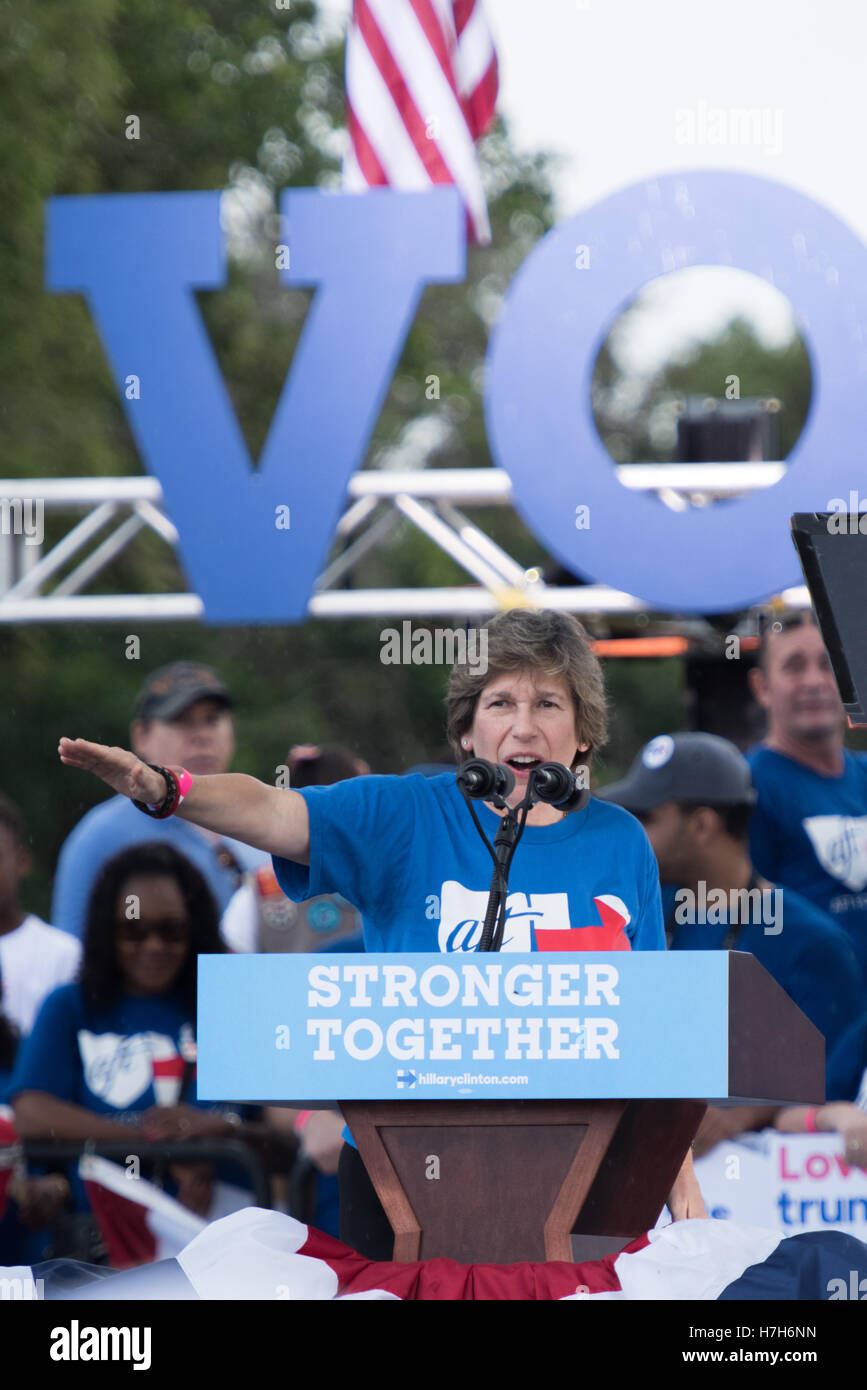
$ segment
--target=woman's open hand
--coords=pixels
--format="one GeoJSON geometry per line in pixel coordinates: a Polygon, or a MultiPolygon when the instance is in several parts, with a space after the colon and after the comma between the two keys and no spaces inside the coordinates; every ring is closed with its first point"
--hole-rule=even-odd
{"type": "Polygon", "coordinates": [[[63,764],[93,773],[115,791],[132,799],[155,805],[162,801],[166,794],[166,783],[161,774],[154,772],[133,753],[118,747],[111,747],[79,739],[64,738],[59,739],[58,753],[63,764]]]}
{"type": "Polygon", "coordinates": [[[708,1215],[693,1167],[691,1150],[687,1150],[683,1163],[667,1200],[667,1204],[674,1222],[686,1219],[706,1219],[708,1215]]]}

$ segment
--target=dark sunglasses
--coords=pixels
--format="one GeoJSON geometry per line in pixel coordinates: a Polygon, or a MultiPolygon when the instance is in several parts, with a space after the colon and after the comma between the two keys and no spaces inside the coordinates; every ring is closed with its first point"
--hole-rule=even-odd
{"type": "Polygon", "coordinates": [[[156,922],[148,922],[133,920],[125,920],[117,926],[120,937],[131,944],[142,944],[150,935],[155,934],[166,944],[171,945],[184,943],[189,940],[190,931],[187,924],[172,921],[156,922]]]}

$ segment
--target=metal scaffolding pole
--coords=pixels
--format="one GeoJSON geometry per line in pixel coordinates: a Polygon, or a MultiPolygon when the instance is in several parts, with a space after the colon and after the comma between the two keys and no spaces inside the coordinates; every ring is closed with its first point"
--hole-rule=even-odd
{"type": "MultiPolygon", "coordinates": [[[[479,615],[517,604],[555,608],[588,616],[644,613],[647,606],[640,600],[604,585],[556,586],[546,584],[537,571],[527,570],[465,514],[465,508],[512,506],[512,483],[503,469],[485,467],[468,469],[364,470],[350,477],[345,508],[335,530],[335,541],[350,542],[324,568],[308,605],[311,618],[479,615]],[[351,580],[356,565],[388,538],[400,521],[408,521],[476,582],[464,586],[376,589],[337,586],[351,580]]],[[[0,531],[0,623],[200,621],[205,615],[200,597],[187,593],[90,595],[81,591],[98,575],[103,574],[145,526],[175,549],[179,532],[164,510],[160,480],[142,476],[126,478],[0,479],[3,525],[0,531]],[[51,546],[11,532],[7,524],[18,502],[38,505],[51,515],[85,513],[51,546]],[[94,546],[98,532],[119,515],[123,519],[110,535],[94,546]]],[[[619,465],[616,471],[622,486],[653,493],[678,510],[774,484],[786,469],[782,462],[754,463],[654,464],[619,465]]],[[[807,607],[810,601],[806,587],[797,587],[780,596],[788,606],[807,607]]]]}

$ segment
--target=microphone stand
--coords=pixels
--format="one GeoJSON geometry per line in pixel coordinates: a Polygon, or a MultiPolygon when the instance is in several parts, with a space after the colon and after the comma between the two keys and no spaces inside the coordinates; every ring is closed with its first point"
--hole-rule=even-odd
{"type": "Polygon", "coordinates": [[[507,808],[495,835],[493,848],[494,866],[479,951],[498,951],[501,946],[504,929],[509,870],[515,849],[523,831],[529,810],[536,798],[531,798],[531,785],[528,784],[527,794],[516,809],[507,808]],[[516,812],[523,811],[523,817],[519,823],[516,812]]]}
{"type": "MultiPolygon", "coordinates": [[[[492,849],[474,811],[470,798],[464,791],[464,797],[478,831],[492,856],[494,866],[479,947],[479,952],[500,951],[504,932],[509,869],[518,843],[525,827],[529,811],[536,802],[547,798],[538,794],[534,787],[534,779],[531,773],[524,798],[515,809],[509,808],[504,798],[497,794],[490,799],[497,808],[506,810],[496,833],[492,849]],[[524,812],[519,823],[517,812],[524,812]]],[[[590,791],[576,789],[565,806],[567,812],[582,810],[589,799],[590,791]]]]}
{"type": "Polygon", "coordinates": [[[481,953],[499,949],[493,944],[495,927],[508,891],[508,866],[512,850],[517,841],[518,822],[514,812],[510,808],[501,820],[494,841],[494,865],[480,944],[478,949],[481,953]]]}

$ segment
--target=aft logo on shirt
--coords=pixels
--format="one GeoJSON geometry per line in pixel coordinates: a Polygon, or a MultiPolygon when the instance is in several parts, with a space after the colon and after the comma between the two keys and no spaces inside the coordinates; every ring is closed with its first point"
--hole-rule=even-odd
{"type": "MultiPolygon", "coordinates": [[[[444,952],[477,950],[480,942],[489,892],[469,890],[456,881],[445,881],[442,885],[438,941],[440,950],[444,952]]],[[[525,952],[532,950],[532,929],[537,926],[565,929],[570,927],[567,893],[563,892],[549,894],[513,892],[507,895],[505,927],[501,950],[525,952]]]]}
{"type": "Polygon", "coordinates": [[[180,1094],[185,1064],[170,1036],[151,1032],[129,1035],[110,1033],[94,1033],[83,1029],[78,1032],[78,1044],[83,1066],[85,1083],[92,1094],[114,1109],[127,1109],[152,1087],[157,1105],[176,1105],[180,1094]]]}
{"type": "MultiPolygon", "coordinates": [[[[562,892],[547,894],[514,892],[507,895],[504,935],[501,950],[529,952],[535,948],[553,950],[557,942],[556,932],[564,932],[562,950],[576,949],[577,941],[569,915],[568,893],[562,892]]],[[[453,880],[442,883],[438,944],[441,952],[474,951],[479,948],[488,898],[488,891],[474,891],[453,880]]],[[[607,933],[606,940],[586,940],[591,949],[620,949],[614,938],[622,938],[625,949],[629,946],[624,930],[632,918],[622,899],[612,895],[604,895],[593,899],[603,925],[599,931],[607,933]]]]}
{"type": "Polygon", "coordinates": [[[803,819],[803,825],[819,862],[828,874],[845,884],[850,891],[858,892],[867,886],[867,816],[853,817],[838,815],[820,815],[803,819]]]}

